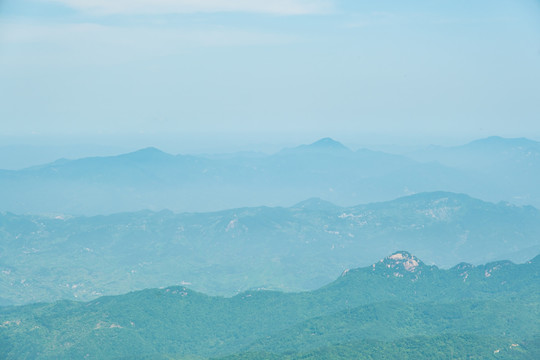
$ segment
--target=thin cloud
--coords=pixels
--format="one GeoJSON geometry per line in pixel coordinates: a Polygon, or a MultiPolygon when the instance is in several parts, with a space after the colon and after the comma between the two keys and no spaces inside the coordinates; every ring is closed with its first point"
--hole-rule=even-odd
{"type": "Polygon", "coordinates": [[[220,27],[202,29],[192,28],[159,28],[110,26],[90,23],[70,24],[7,23],[0,25],[3,35],[0,39],[0,48],[17,50],[0,58],[0,65],[5,66],[24,63],[29,66],[33,64],[53,63],[93,63],[97,64],[122,63],[131,59],[166,56],[189,49],[205,47],[234,47],[289,44],[300,40],[293,35],[220,27]]]}
{"type": "Polygon", "coordinates": [[[103,15],[114,14],[153,14],[176,13],[225,12],[238,12],[261,13],[280,15],[301,15],[325,13],[331,11],[333,7],[332,0],[41,0],[44,1],[60,3],[77,10],[90,13],[103,15]]]}

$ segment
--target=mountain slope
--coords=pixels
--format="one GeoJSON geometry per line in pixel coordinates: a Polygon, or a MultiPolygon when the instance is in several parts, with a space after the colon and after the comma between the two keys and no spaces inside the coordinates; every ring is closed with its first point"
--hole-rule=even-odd
{"type": "Polygon", "coordinates": [[[5,302],[22,303],[57,300],[62,298],[89,300],[102,295],[123,293],[138,289],[188,283],[194,289],[210,293],[231,295],[252,288],[295,290],[314,289],[330,281],[346,269],[369,264],[388,253],[406,248],[431,264],[448,267],[464,261],[476,264],[506,258],[519,262],[525,261],[531,254],[540,252],[540,211],[534,208],[482,202],[465,195],[437,192],[410,196],[393,201],[345,208],[317,199],[307,200],[289,208],[244,208],[212,213],[192,213],[176,214],[171,211],[126,213],[93,217],[49,217],[0,214],[0,289],[5,302]]]}
{"type": "Polygon", "coordinates": [[[179,358],[187,355],[220,356],[244,351],[276,354],[313,351],[328,346],[366,341],[394,341],[421,336],[432,338],[449,334],[478,336],[486,342],[481,348],[514,344],[521,346],[540,333],[540,256],[525,264],[489,264],[479,267],[467,266],[468,277],[464,276],[463,268],[444,270],[428,266],[409,253],[398,252],[369,267],[349,271],[335,282],[315,291],[300,293],[284,293],[264,291],[249,291],[231,298],[211,297],[180,287],[146,290],[119,296],[100,298],[88,303],[62,301],[54,304],[39,304],[0,309],[0,337],[6,346],[0,348],[2,358],[90,358],[109,359],[125,357],[173,354],[179,358]]]}
{"type": "Polygon", "coordinates": [[[405,195],[410,191],[435,190],[460,190],[453,183],[468,178],[467,174],[440,166],[427,165],[430,177],[416,176],[418,166],[427,167],[405,157],[366,150],[354,152],[332,139],[324,138],[312,144],[284,150],[273,155],[259,156],[245,156],[241,154],[223,157],[209,156],[170,155],[153,148],[149,148],[118,156],[85,158],[76,160],[64,160],[16,171],[0,170],[0,210],[21,213],[65,213],[73,215],[91,215],[140,210],[209,211],[236,207],[265,205],[272,206],[289,206],[306,198],[320,197],[346,206],[362,202],[386,200],[405,195]],[[442,188],[434,179],[444,178],[453,186],[442,188]],[[396,172],[402,172],[411,175],[406,179],[397,181],[396,172]]]}
{"type": "Polygon", "coordinates": [[[307,352],[289,352],[277,354],[270,352],[245,352],[221,358],[223,360],[321,360],[342,360],[357,359],[376,360],[380,359],[391,360],[423,360],[442,359],[446,360],[465,359],[483,360],[488,359],[505,359],[526,360],[537,359],[540,354],[540,341],[535,339],[517,344],[513,343],[507,339],[495,338],[468,334],[464,335],[446,334],[437,336],[416,336],[392,341],[366,340],[326,345],[307,352]]]}
{"type": "Polygon", "coordinates": [[[15,171],[0,170],[0,210],[21,213],[64,213],[74,215],[90,215],[143,210],[208,211],[247,206],[288,206],[308,198],[319,197],[343,206],[376,201],[385,201],[409,194],[431,191],[447,191],[465,193],[489,201],[509,201],[516,204],[540,206],[540,193],[536,184],[540,183],[540,143],[526,139],[509,139],[494,137],[451,148],[435,147],[404,156],[363,149],[354,152],[333,139],[325,138],[311,144],[285,149],[273,155],[228,154],[224,156],[186,155],[170,155],[152,147],[119,156],[85,158],[76,160],[61,160],[48,164],[15,171]]]}
{"type": "Polygon", "coordinates": [[[453,147],[433,147],[408,155],[413,159],[424,162],[431,162],[435,161],[447,167],[463,171],[468,174],[476,186],[469,186],[465,192],[480,198],[494,201],[503,199],[514,203],[539,205],[540,197],[537,185],[540,181],[540,142],[524,138],[503,138],[494,136],[488,138],[476,140],[465,145],[453,147]]]}

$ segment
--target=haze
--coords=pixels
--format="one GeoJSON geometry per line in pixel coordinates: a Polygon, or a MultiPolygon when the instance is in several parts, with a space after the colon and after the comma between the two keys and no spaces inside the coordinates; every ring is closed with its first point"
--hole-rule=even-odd
{"type": "Polygon", "coordinates": [[[113,154],[153,145],[171,153],[214,152],[246,150],[272,151],[330,136],[353,148],[384,144],[412,145],[433,143],[455,145],[490,135],[539,139],[540,87],[540,8],[537,0],[395,1],[284,0],[270,3],[259,1],[137,1],[3,0],[0,4],[0,139],[4,145],[23,144],[69,146],[62,156],[113,154]],[[89,144],[87,151],[76,151],[72,145],[89,144]]]}

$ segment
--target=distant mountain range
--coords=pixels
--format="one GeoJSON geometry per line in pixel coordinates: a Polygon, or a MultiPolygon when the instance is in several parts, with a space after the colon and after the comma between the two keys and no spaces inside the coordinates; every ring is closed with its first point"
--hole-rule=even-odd
{"type": "MultiPolygon", "coordinates": [[[[400,249],[408,249],[432,264],[449,268],[462,261],[478,264],[501,259],[521,262],[540,251],[540,211],[530,206],[517,206],[506,203],[495,204],[481,201],[462,194],[435,192],[418,194],[391,201],[350,207],[341,207],[320,199],[312,198],[288,208],[278,207],[243,208],[209,213],[174,213],[170,211],[122,213],[107,216],[75,217],[0,214],[0,302],[17,304],[64,299],[90,300],[101,295],[125,293],[133,290],[187,283],[193,289],[212,294],[231,295],[252,288],[279,289],[289,291],[314,289],[332,280],[345,269],[368,265],[387,254],[400,249]]],[[[146,152],[144,156],[164,156],[160,152],[146,152]]]]}
{"type": "Polygon", "coordinates": [[[408,252],[399,251],[368,267],[346,271],[335,281],[317,290],[300,293],[285,293],[270,291],[247,291],[230,298],[207,296],[182,286],[140,291],[119,296],[103,297],[87,303],[64,301],[55,303],[0,308],[0,358],[11,359],[201,359],[224,356],[228,359],[348,359],[352,358],[387,359],[536,359],[540,352],[540,256],[518,266],[506,260],[475,267],[464,262],[446,271],[427,265],[408,252]]]}
{"type": "Polygon", "coordinates": [[[432,147],[401,156],[364,149],[353,151],[330,137],[268,155],[257,153],[210,155],[170,155],[152,147],[117,156],[65,159],[16,171],[0,169],[0,359],[277,359],[382,359],[474,359],[540,359],[540,255],[540,234],[540,178],[540,143],[531,140],[492,137],[456,147],[432,147]]]}
{"type": "Polygon", "coordinates": [[[507,201],[515,204],[540,206],[540,143],[525,139],[508,139],[492,137],[454,148],[433,147],[404,156],[362,149],[355,152],[328,137],[311,144],[285,149],[273,155],[243,153],[215,156],[169,155],[153,147],[118,156],[85,158],[77,160],[59,160],[52,163],[16,171],[0,170],[0,210],[21,213],[92,215],[141,210],[208,211],[249,206],[290,206],[306,198],[317,197],[345,206],[376,201],[385,201],[410,194],[429,191],[447,191],[463,193],[488,201],[507,201]]]}

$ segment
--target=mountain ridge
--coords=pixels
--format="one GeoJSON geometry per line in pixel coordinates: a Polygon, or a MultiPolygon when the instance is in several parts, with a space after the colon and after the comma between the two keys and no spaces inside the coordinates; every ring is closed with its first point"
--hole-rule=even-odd
{"type": "Polygon", "coordinates": [[[405,156],[364,149],[353,151],[333,139],[324,138],[307,145],[302,145],[270,155],[245,156],[240,154],[220,156],[188,155],[172,155],[155,148],[147,148],[121,155],[64,160],[21,170],[0,170],[0,210],[22,213],[67,213],[73,215],[109,214],[126,211],[170,209],[177,212],[208,212],[223,209],[263,205],[270,206],[290,206],[312,197],[318,197],[342,206],[352,206],[359,203],[379,202],[414,193],[439,190],[466,194],[488,201],[505,201],[522,205],[540,205],[540,191],[536,184],[540,182],[540,151],[517,149],[503,141],[503,150],[488,147],[481,151],[466,147],[460,150],[428,151],[405,156]]]}
{"type": "MultiPolygon", "coordinates": [[[[15,172],[27,169],[36,168],[57,163],[62,163],[76,161],[86,159],[102,159],[123,157],[124,158],[133,158],[151,156],[166,156],[170,158],[186,156],[191,157],[214,158],[218,158],[223,155],[215,154],[202,155],[184,154],[172,154],[164,151],[154,146],[146,147],[116,155],[107,155],[84,157],[73,159],[62,157],[50,162],[32,166],[18,170],[7,170],[5,171],[15,172]]],[[[461,145],[447,147],[432,145],[434,149],[455,149],[496,144],[497,145],[526,145],[540,148],[540,142],[524,137],[514,138],[510,138],[498,136],[489,136],[489,137],[477,139],[461,145]]],[[[366,151],[374,153],[393,155],[392,153],[387,153],[383,151],[376,151],[365,147],[361,147],[354,151],[344,145],[340,142],[328,137],[324,137],[311,143],[289,148],[284,148],[275,154],[292,150],[326,150],[352,152],[361,152],[366,151]]],[[[241,157],[247,155],[247,157],[271,157],[272,155],[259,152],[245,151],[234,153],[223,154],[224,158],[229,158],[237,156],[241,157]]]]}
{"type": "Polygon", "coordinates": [[[150,210],[89,217],[68,216],[57,214],[43,216],[0,213],[0,233],[4,246],[0,258],[0,285],[4,290],[2,297],[18,303],[64,298],[73,299],[90,299],[101,295],[179,283],[192,283],[195,289],[221,295],[237,293],[250,288],[266,288],[290,291],[313,289],[327,282],[349,268],[367,265],[389,253],[405,249],[432,264],[449,268],[463,261],[478,264],[505,258],[520,262],[528,259],[531,253],[540,253],[540,210],[530,207],[489,203],[460,194],[436,192],[414,195],[387,202],[341,207],[315,198],[291,207],[248,207],[205,213],[180,213],[150,210]],[[53,260],[55,268],[42,271],[53,260]],[[76,264],[77,271],[69,271],[76,264]]]}
{"type": "Polygon", "coordinates": [[[325,152],[333,154],[349,154],[354,152],[348,148],[341,143],[329,137],[325,137],[318,140],[310,144],[305,144],[290,148],[285,148],[280,151],[275,155],[288,155],[293,154],[312,153],[316,154],[325,152]]]}
{"type": "MultiPolygon", "coordinates": [[[[471,275],[464,282],[462,274],[433,267],[434,272],[416,279],[394,276],[371,270],[379,263],[418,259],[408,252],[399,251],[370,266],[356,269],[321,288],[310,292],[289,293],[261,290],[250,290],[231,297],[213,297],[179,286],[141,290],[122,295],[102,297],[86,303],[62,301],[51,304],[36,304],[17,307],[0,307],[0,355],[6,358],[32,357],[38,359],[64,359],[84,357],[106,359],[177,354],[178,359],[187,356],[214,357],[245,353],[268,353],[285,358],[296,352],[315,351],[322,347],[367,340],[398,341],[417,336],[432,337],[450,334],[487,340],[480,354],[493,354],[501,345],[527,348],[527,338],[540,335],[540,309],[538,305],[540,285],[538,268],[526,263],[501,268],[487,276],[485,272],[487,264],[469,270],[482,276],[471,275]],[[509,278],[520,281],[505,285],[509,278]],[[491,336],[499,339],[493,343],[491,336]]],[[[426,359],[436,356],[428,352],[426,359]]]]}

